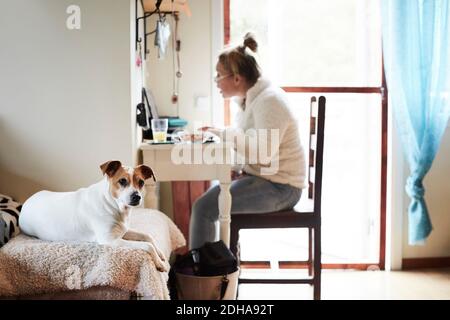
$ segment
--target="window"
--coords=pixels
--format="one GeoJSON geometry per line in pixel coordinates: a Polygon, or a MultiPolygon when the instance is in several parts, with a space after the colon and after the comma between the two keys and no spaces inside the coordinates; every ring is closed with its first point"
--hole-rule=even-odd
{"type": "Polygon", "coordinates": [[[260,44],[260,62],[273,81],[284,87],[296,86],[305,87],[313,86],[322,87],[381,87],[381,39],[379,18],[378,1],[368,0],[289,0],[285,1],[269,0],[230,0],[230,42],[240,42],[246,31],[253,30],[260,44]]]}
{"type": "MultiPolygon", "coordinates": [[[[225,43],[240,44],[246,31],[254,32],[259,45],[259,60],[264,74],[288,93],[294,113],[298,118],[301,137],[307,137],[308,123],[308,98],[313,94],[327,96],[327,121],[322,202],[322,227],[323,261],[326,266],[351,266],[363,269],[374,264],[384,268],[384,250],[386,187],[387,114],[386,91],[382,73],[381,28],[379,8],[379,0],[287,0],[283,1],[269,0],[225,0],[225,43]]],[[[258,251],[243,246],[242,251],[244,261],[246,252],[251,260],[262,260],[253,255],[258,251]]],[[[225,119],[232,119],[237,106],[225,106],[225,119]]],[[[301,260],[305,258],[287,254],[279,260],[301,260]]],[[[300,232],[294,230],[293,235],[301,236],[300,232]]],[[[303,144],[307,143],[307,139],[302,139],[303,144]]]]}

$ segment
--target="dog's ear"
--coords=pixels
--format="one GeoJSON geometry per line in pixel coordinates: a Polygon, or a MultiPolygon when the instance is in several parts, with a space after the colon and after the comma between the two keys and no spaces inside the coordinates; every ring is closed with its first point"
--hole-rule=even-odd
{"type": "Polygon", "coordinates": [[[156,182],[155,176],[152,169],[149,167],[145,165],[140,165],[134,170],[141,173],[145,180],[151,177],[153,177],[153,180],[156,182]]]}
{"type": "Polygon", "coordinates": [[[106,175],[107,173],[108,177],[112,177],[122,165],[120,161],[114,160],[113,161],[109,161],[101,165],[100,168],[104,176],[105,173],[106,175]]]}

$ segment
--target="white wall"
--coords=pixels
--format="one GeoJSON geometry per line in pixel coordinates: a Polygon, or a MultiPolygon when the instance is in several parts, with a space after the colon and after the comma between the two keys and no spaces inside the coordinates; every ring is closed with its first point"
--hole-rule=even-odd
{"type": "MultiPolygon", "coordinates": [[[[190,0],[189,5],[192,12],[192,17],[188,17],[184,14],[180,14],[179,31],[179,37],[181,41],[181,47],[180,56],[183,75],[180,81],[179,100],[179,116],[189,121],[189,129],[193,130],[195,121],[210,124],[211,118],[211,89],[212,83],[211,58],[211,1],[199,0],[190,0]],[[195,101],[198,96],[207,97],[207,104],[197,109],[195,101]]],[[[173,80],[172,41],[168,46],[165,60],[157,60],[157,48],[153,46],[154,34],[148,38],[150,52],[147,62],[148,69],[147,82],[155,97],[159,113],[163,115],[175,116],[177,112],[176,105],[172,104],[171,99],[173,91],[173,80]]],[[[147,28],[148,32],[155,29],[155,20],[152,16],[148,21],[147,28]]],[[[167,17],[168,21],[172,22],[172,17],[167,17]]]]}
{"type": "Polygon", "coordinates": [[[133,23],[129,23],[135,1],[113,0],[15,0],[0,2],[0,148],[0,166],[1,170],[0,191],[12,195],[19,194],[26,184],[34,185],[33,189],[45,188],[59,191],[70,190],[91,184],[101,179],[100,164],[110,159],[119,159],[131,165],[135,156],[133,141],[133,109],[130,109],[132,101],[131,64],[130,46],[134,40],[133,23]],[[66,25],[66,9],[71,3],[81,7],[81,30],[67,30],[66,25]]]}

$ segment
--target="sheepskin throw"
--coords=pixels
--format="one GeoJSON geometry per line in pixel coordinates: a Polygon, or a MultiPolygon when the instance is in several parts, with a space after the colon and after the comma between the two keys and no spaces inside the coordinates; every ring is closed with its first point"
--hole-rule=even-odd
{"type": "MultiPolygon", "coordinates": [[[[151,256],[143,250],[124,247],[115,247],[87,242],[47,242],[20,234],[0,249],[0,296],[31,295],[59,291],[88,289],[98,286],[107,286],[135,293],[150,299],[170,299],[167,285],[168,273],[157,271],[151,256]]],[[[161,250],[168,258],[173,250],[185,245],[185,240],[181,232],[169,218],[160,211],[148,209],[134,209],[130,215],[130,228],[142,232],[151,234],[161,250]]]]}

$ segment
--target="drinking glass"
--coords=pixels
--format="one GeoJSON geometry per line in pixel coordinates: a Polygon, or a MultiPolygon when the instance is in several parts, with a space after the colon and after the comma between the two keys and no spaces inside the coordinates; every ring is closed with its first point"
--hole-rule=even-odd
{"type": "Polygon", "coordinates": [[[151,122],[151,127],[153,135],[153,141],[157,143],[162,143],[166,142],[167,138],[168,124],[168,119],[152,119],[151,122]]]}

